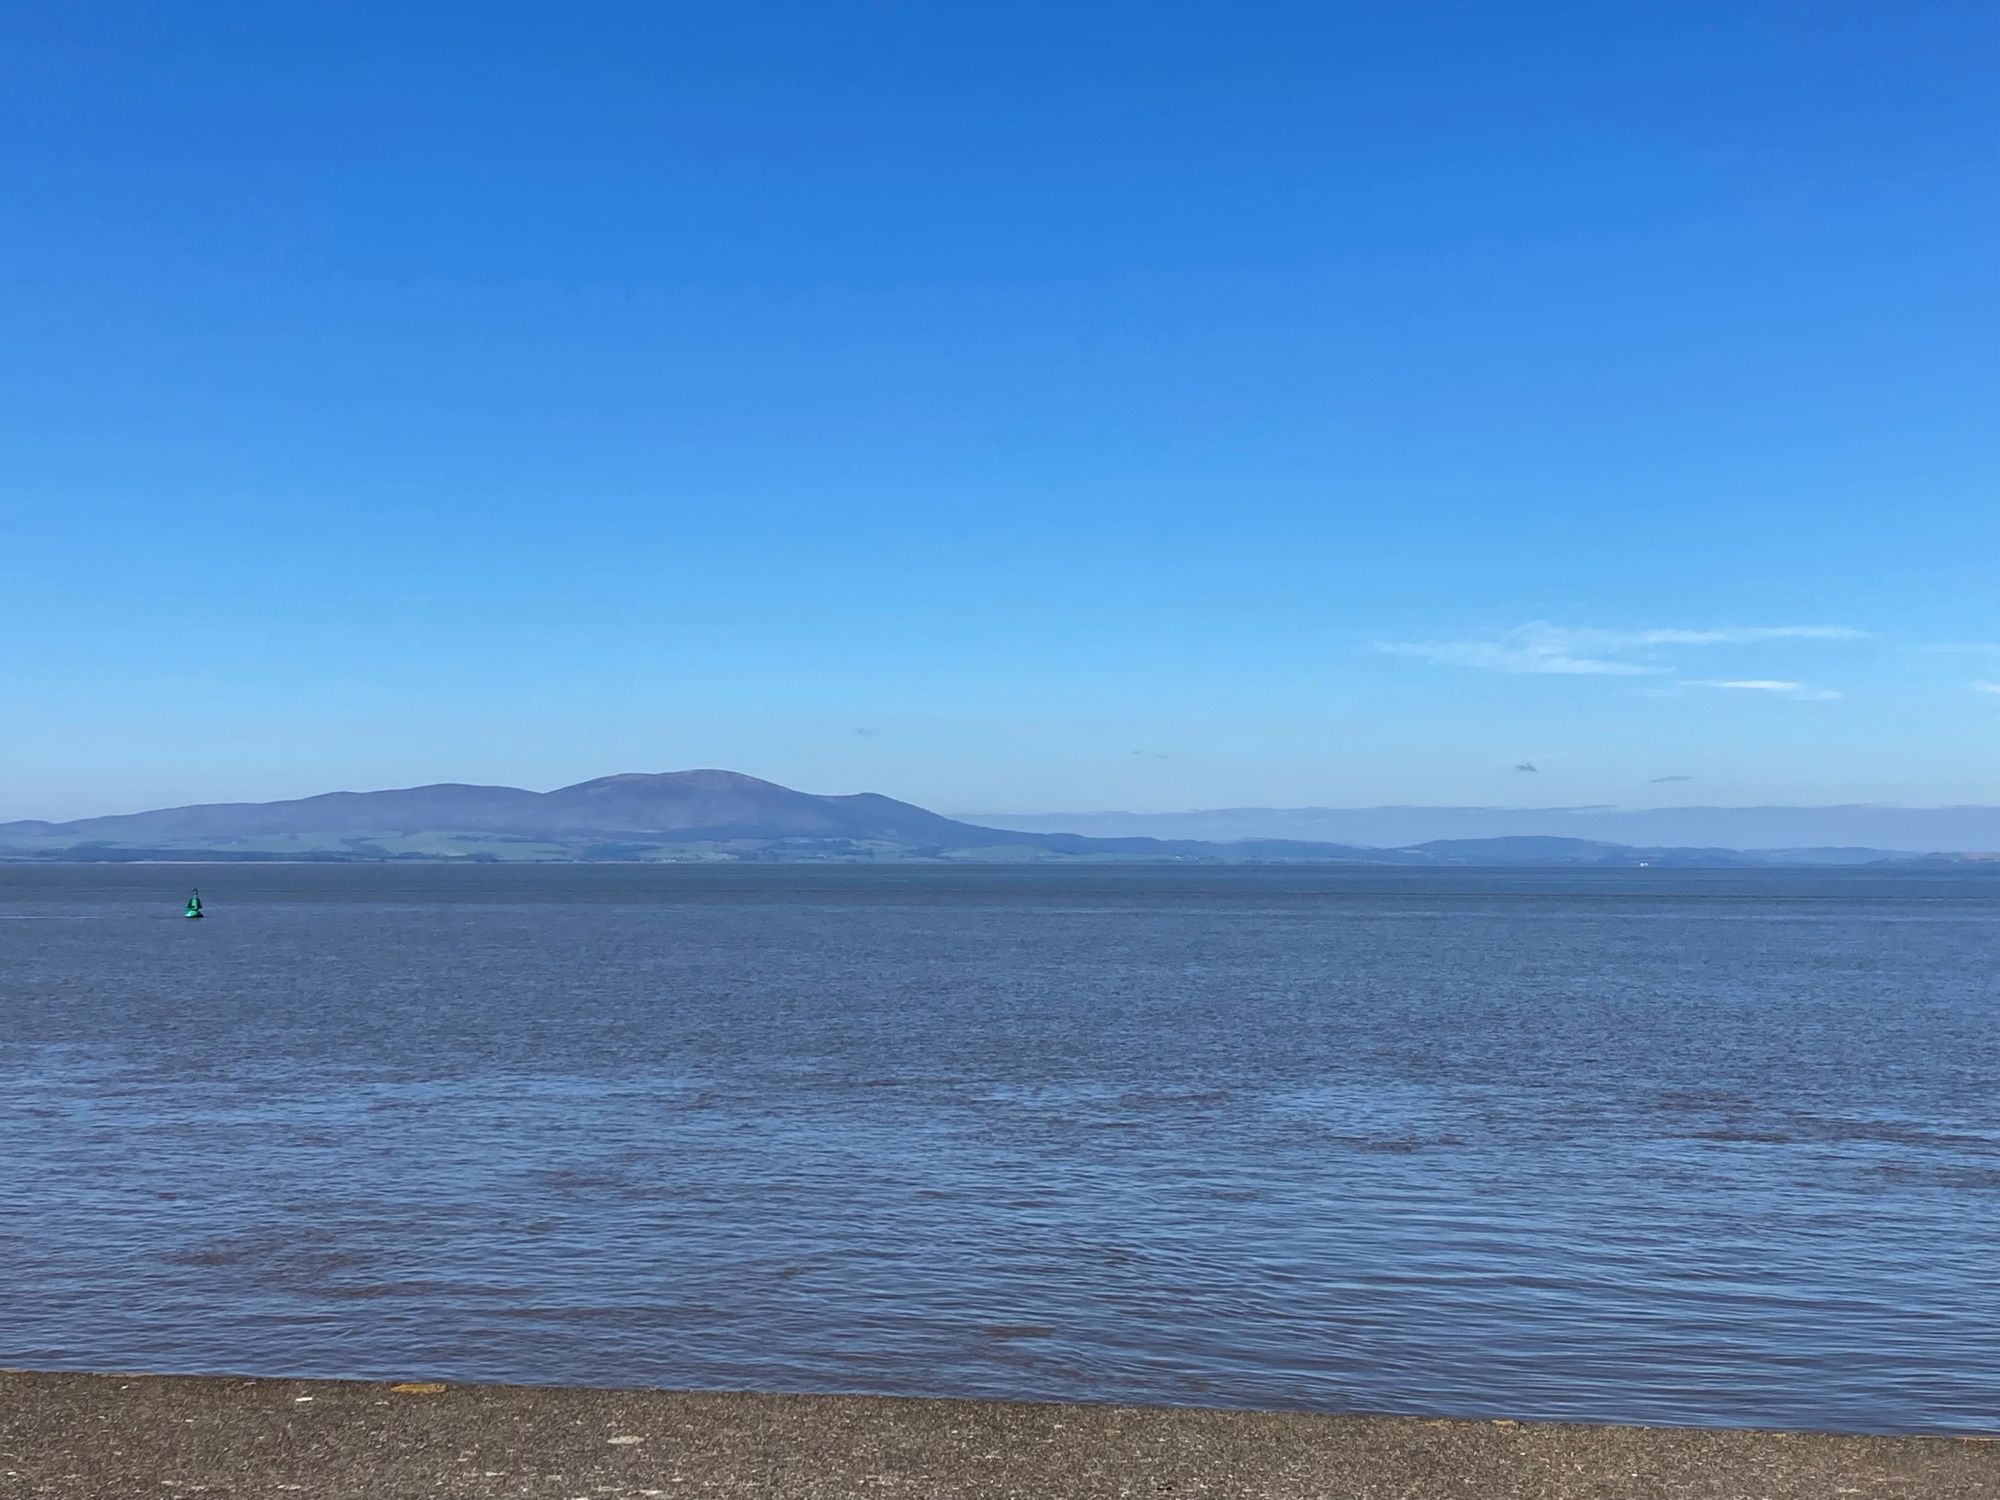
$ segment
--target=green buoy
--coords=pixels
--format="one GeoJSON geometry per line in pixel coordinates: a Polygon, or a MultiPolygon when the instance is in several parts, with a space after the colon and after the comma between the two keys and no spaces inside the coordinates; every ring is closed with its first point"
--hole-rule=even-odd
{"type": "Polygon", "coordinates": [[[194,889],[190,894],[184,914],[185,919],[201,919],[204,915],[198,889],[194,889]]]}

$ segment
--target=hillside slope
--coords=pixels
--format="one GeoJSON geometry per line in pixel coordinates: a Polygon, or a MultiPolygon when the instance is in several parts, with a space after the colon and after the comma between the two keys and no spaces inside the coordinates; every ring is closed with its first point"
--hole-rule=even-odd
{"type": "Polygon", "coordinates": [[[618,774],[540,793],[516,788],[449,783],[374,792],[340,792],[278,802],[209,804],[58,823],[0,823],[0,855],[15,858],[122,859],[156,857],[595,859],[812,856],[936,857],[979,850],[985,857],[1278,858],[1407,862],[1415,857],[1334,845],[1253,841],[1227,849],[1190,840],[1107,839],[978,827],[876,793],[819,796],[727,770],[618,774]]]}

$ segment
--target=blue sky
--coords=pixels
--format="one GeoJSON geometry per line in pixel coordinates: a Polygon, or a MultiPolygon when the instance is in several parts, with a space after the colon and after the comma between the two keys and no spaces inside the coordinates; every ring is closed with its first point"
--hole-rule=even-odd
{"type": "Polygon", "coordinates": [[[1993,16],[1974,3],[1123,4],[106,4],[0,4],[0,435],[1,819],[450,779],[551,786],[610,771],[724,765],[819,791],[878,789],[948,809],[1163,808],[1253,804],[2000,801],[2000,531],[1993,16]]]}

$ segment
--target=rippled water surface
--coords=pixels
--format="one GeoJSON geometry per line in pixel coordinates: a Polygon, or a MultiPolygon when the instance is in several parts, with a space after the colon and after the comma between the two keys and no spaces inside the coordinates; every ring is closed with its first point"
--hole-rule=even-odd
{"type": "Polygon", "coordinates": [[[1887,1430],[2000,1429],[2000,879],[1943,875],[1066,869],[233,867],[0,868],[0,1365],[925,1393],[1887,1430]],[[177,915],[197,878],[213,919],[177,915]]]}

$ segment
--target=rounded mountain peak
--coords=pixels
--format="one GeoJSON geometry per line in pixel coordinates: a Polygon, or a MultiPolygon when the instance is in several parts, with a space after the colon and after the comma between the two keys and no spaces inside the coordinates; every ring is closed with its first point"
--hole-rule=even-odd
{"type": "Polygon", "coordinates": [[[694,769],[652,773],[619,773],[560,788],[550,795],[585,794],[597,791],[681,790],[691,792],[786,792],[790,790],[774,783],[741,773],[718,769],[694,769]]]}

